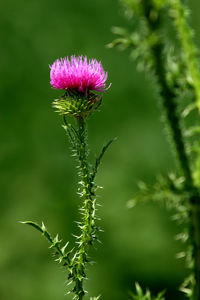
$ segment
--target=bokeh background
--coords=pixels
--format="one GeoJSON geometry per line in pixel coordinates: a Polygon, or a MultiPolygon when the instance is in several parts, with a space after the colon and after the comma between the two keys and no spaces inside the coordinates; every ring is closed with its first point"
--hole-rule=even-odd
{"type": "MultiPolygon", "coordinates": [[[[49,79],[49,65],[58,57],[83,54],[101,60],[109,75],[108,81],[113,83],[111,89],[105,93],[103,104],[100,112],[94,114],[89,121],[89,142],[92,149],[90,155],[92,161],[103,144],[112,137],[117,137],[105,156],[97,178],[98,184],[105,188],[99,192],[99,201],[102,205],[98,213],[101,218],[101,226],[104,230],[100,237],[102,242],[89,254],[96,263],[88,268],[88,280],[86,284],[90,296],[102,295],[103,300],[116,300],[128,299],[128,291],[133,289],[136,280],[144,287],[149,287],[156,292],[167,288],[167,299],[183,299],[183,295],[176,290],[185,276],[184,262],[175,260],[175,256],[182,246],[173,238],[178,231],[177,225],[170,221],[172,213],[152,203],[142,204],[132,209],[127,209],[127,201],[132,198],[137,190],[137,181],[143,180],[150,184],[154,182],[157,173],[165,174],[174,169],[174,162],[160,122],[160,111],[156,92],[151,80],[142,73],[137,73],[135,63],[130,60],[128,51],[120,52],[115,49],[109,50],[104,47],[115,38],[109,29],[114,25],[126,27],[127,23],[118,1],[112,0],[76,0],[72,1],[66,0],[1,0],[0,7],[0,65],[1,98],[0,115],[0,248],[0,300],[54,300],[71,299],[71,296],[64,296],[67,291],[65,271],[54,262],[47,241],[35,230],[19,223],[20,220],[44,221],[52,235],[58,233],[65,241],[70,240],[73,246],[74,240],[72,233],[78,233],[74,220],[80,219],[78,211],[80,200],[77,194],[77,176],[75,166],[64,131],[61,127],[62,119],[52,110],[51,101],[61,93],[50,88],[49,79]]],[[[191,0],[192,24],[196,31],[196,43],[200,44],[200,21],[199,16],[200,2],[191,0]]]]}

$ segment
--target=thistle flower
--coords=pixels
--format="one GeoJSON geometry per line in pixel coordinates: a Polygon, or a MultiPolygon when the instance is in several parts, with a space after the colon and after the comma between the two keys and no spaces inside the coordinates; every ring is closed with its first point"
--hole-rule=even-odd
{"type": "Polygon", "coordinates": [[[58,89],[62,89],[76,91],[80,92],[85,94],[92,90],[103,92],[108,89],[110,85],[106,88],[105,83],[107,79],[107,72],[105,72],[102,66],[101,62],[99,62],[95,59],[88,60],[86,55],[85,57],[81,56],[75,57],[77,56],[71,56],[71,58],[66,58],[57,59],[50,67],[51,71],[50,72],[50,79],[51,79],[50,83],[54,88],[58,89]]]}
{"type": "MultiPolygon", "coordinates": [[[[64,122],[63,127],[67,134],[73,151],[73,156],[77,157],[78,167],[78,174],[80,178],[79,187],[78,191],[82,201],[81,213],[82,217],[79,223],[80,234],[76,238],[77,247],[70,249],[67,248],[68,242],[62,245],[62,241],[57,236],[53,238],[43,223],[41,226],[34,222],[30,221],[22,222],[33,227],[45,236],[50,243],[50,248],[55,249],[56,260],[68,270],[68,285],[73,284],[73,288],[69,291],[74,294],[73,300],[82,300],[86,292],[84,288],[84,282],[86,278],[86,272],[87,264],[90,262],[88,253],[89,249],[97,239],[99,228],[96,224],[97,219],[96,214],[96,191],[98,186],[95,183],[95,178],[97,174],[100,163],[105,152],[113,140],[110,140],[103,148],[93,164],[89,163],[88,156],[89,151],[87,141],[86,118],[100,106],[102,97],[94,93],[94,90],[99,91],[106,91],[105,82],[107,78],[107,74],[103,69],[102,64],[94,59],[87,61],[87,57],[78,57],[72,56],[71,61],[67,58],[57,60],[51,67],[51,82],[52,86],[58,89],[64,89],[64,95],[53,101],[53,105],[62,116],[64,122]],[[76,121],[71,122],[67,115],[75,117],[76,121]]],[[[92,300],[98,300],[99,297],[96,297],[92,300]]]]}
{"type": "Polygon", "coordinates": [[[81,117],[86,117],[89,115],[100,106],[102,97],[94,93],[94,91],[104,92],[109,88],[111,84],[106,88],[107,72],[104,71],[102,64],[95,59],[88,60],[86,55],[85,57],[81,56],[71,56],[71,58],[65,58],[57,59],[50,67],[51,71],[50,72],[50,82],[53,87],[57,89],[61,89],[65,90],[65,94],[61,97],[53,102],[53,105],[57,110],[60,114],[66,115],[70,115],[76,117],[83,116],[81,117]]]}

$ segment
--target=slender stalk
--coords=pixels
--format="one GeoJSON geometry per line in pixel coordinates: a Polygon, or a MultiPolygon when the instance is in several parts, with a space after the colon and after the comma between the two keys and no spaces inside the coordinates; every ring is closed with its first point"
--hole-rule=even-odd
{"type": "Polygon", "coordinates": [[[86,139],[86,126],[85,121],[83,117],[77,117],[78,131],[79,141],[80,141],[78,149],[78,157],[80,165],[80,173],[82,189],[82,196],[84,199],[83,206],[81,210],[83,215],[81,224],[80,225],[81,230],[81,234],[79,238],[79,248],[75,255],[75,259],[74,270],[78,276],[76,277],[74,291],[77,298],[75,299],[81,300],[85,293],[83,287],[83,281],[86,276],[85,273],[85,265],[88,261],[87,257],[89,245],[91,245],[96,236],[95,235],[95,201],[93,189],[93,185],[91,179],[87,158],[88,153],[86,139]]]}
{"type": "MultiPolygon", "coordinates": [[[[190,208],[190,234],[191,242],[193,246],[194,274],[195,283],[193,287],[193,295],[191,299],[200,300],[200,197],[198,189],[194,185],[188,156],[186,152],[186,148],[180,124],[180,118],[177,112],[177,105],[175,100],[176,94],[168,87],[165,75],[165,67],[163,58],[164,48],[164,44],[160,38],[158,43],[152,47],[152,54],[154,61],[154,66],[156,74],[161,90],[162,101],[166,112],[166,120],[169,126],[179,166],[185,178],[185,189],[190,192],[192,196],[191,196],[189,200],[190,208]]],[[[151,32],[155,32],[159,30],[159,22],[160,24],[159,14],[157,18],[151,18],[150,14],[152,6],[149,0],[144,0],[144,10],[147,24],[151,32]]]]}

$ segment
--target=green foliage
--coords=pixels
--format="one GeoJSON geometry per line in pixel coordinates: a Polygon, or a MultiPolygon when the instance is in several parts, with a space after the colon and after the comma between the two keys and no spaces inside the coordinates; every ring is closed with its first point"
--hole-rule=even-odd
{"type": "Polygon", "coordinates": [[[181,213],[178,219],[181,222],[185,222],[188,218],[186,211],[184,213],[183,206],[187,210],[186,204],[190,196],[189,192],[185,191],[184,184],[185,180],[184,177],[178,177],[172,173],[165,177],[163,176],[158,176],[156,181],[154,185],[149,186],[145,183],[141,181],[138,183],[138,187],[139,191],[134,197],[134,198],[127,203],[129,208],[133,207],[137,204],[142,203],[140,202],[154,201],[158,203],[166,205],[167,208],[177,208],[181,213]],[[180,205],[179,210],[178,208],[179,204],[180,205]]]}
{"type": "Polygon", "coordinates": [[[30,221],[25,221],[20,223],[25,224],[26,224],[31,226],[38,230],[40,232],[41,232],[44,237],[46,237],[46,238],[50,244],[50,247],[48,248],[51,248],[55,250],[56,261],[63,265],[64,266],[68,266],[71,264],[71,260],[70,257],[72,253],[72,250],[66,251],[67,247],[69,243],[68,242],[63,246],[61,246],[62,240],[59,240],[58,236],[57,234],[55,238],[52,238],[51,234],[48,231],[46,227],[43,222],[41,226],[34,222],[30,221]]]}
{"type": "MultiPolygon", "coordinates": [[[[180,233],[176,235],[176,239],[186,244],[185,251],[177,253],[176,257],[180,259],[184,258],[186,263],[187,268],[192,269],[193,267],[192,249],[190,243],[188,246],[188,242],[190,235],[190,231],[188,225],[190,221],[190,206],[189,201],[192,196],[192,192],[185,189],[184,177],[178,177],[172,173],[165,177],[159,175],[154,186],[149,186],[143,182],[139,182],[138,185],[139,190],[133,199],[128,202],[128,207],[131,208],[138,204],[143,203],[150,201],[153,201],[159,205],[163,205],[168,209],[172,209],[173,213],[172,220],[176,221],[178,225],[181,225],[181,229],[180,233]]],[[[188,295],[191,290],[191,285],[192,281],[187,279],[184,282],[180,289],[188,295]]],[[[194,278],[190,274],[189,279],[194,278]]]]}
{"type": "MultiPolygon", "coordinates": [[[[176,228],[166,222],[166,212],[151,205],[141,206],[137,210],[128,212],[124,208],[124,201],[132,196],[135,178],[140,178],[152,182],[157,170],[163,174],[171,169],[173,162],[169,155],[169,149],[161,134],[162,125],[158,125],[160,115],[155,103],[155,86],[142,74],[138,75],[128,57],[128,49],[125,54],[114,50],[104,50],[104,44],[112,37],[108,31],[111,24],[126,27],[127,20],[124,19],[117,1],[60,1],[59,6],[57,1],[11,1],[1,1],[1,46],[2,61],[1,84],[1,189],[1,252],[0,267],[1,271],[0,300],[55,300],[71,300],[72,294],[64,296],[65,288],[66,269],[53,261],[48,243],[35,229],[28,226],[17,225],[18,220],[33,220],[40,224],[42,219],[53,237],[59,232],[59,238],[70,242],[71,248],[74,239],[71,233],[79,232],[73,221],[80,219],[77,209],[81,201],[74,192],[77,186],[75,163],[71,156],[65,131],[60,129],[61,118],[53,113],[51,107],[51,98],[57,98],[62,92],[49,88],[48,77],[48,64],[53,62],[57,57],[75,53],[102,58],[113,83],[113,88],[109,90],[101,110],[88,121],[91,163],[95,154],[99,154],[101,144],[115,134],[119,136],[117,143],[106,154],[106,160],[100,166],[96,183],[104,186],[97,201],[104,206],[97,211],[103,220],[98,223],[106,230],[100,236],[103,243],[90,253],[91,259],[97,262],[94,266],[88,266],[90,277],[85,283],[89,293],[84,299],[103,293],[100,299],[119,300],[127,299],[127,289],[133,288],[127,284],[136,280],[143,281],[150,287],[162,276],[162,282],[158,280],[157,285],[159,290],[166,286],[170,288],[171,298],[177,300],[182,296],[175,291],[175,284],[179,282],[183,273],[183,265],[177,261],[170,265],[177,243],[171,244],[171,235],[176,228]],[[146,226],[152,242],[145,247],[146,241],[141,237],[146,226]],[[159,250],[163,244],[167,247],[162,261],[159,250]],[[155,263],[148,250],[154,248],[154,254],[158,258],[155,263]],[[148,226],[154,216],[153,225],[148,226]],[[159,228],[154,235],[154,227],[159,228]],[[143,146],[145,139],[148,146],[143,146]]],[[[200,24],[198,16],[200,1],[189,1],[190,9],[195,9],[193,22],[198,31],[200,24]]],[[[199,43],[200,37],[197,33],[195,40],[199,43]]],[[[131,22],[130,33],[134,29],[131,22]]]]}
{"type": "MultiPolygon", "coordinates": [[[[153,0],[129,1],[124,0],[123,2],[129,14],[129,18],[133,17],[138,19],[135,31],[129,34],[125,29],[118,29],[113,31],[121,37],[115,41],[108,46],[110,47],[119,46],[129,47],[131,50],[131,56],[138,61],[139,70],[149,70],[153,73],[159,87],[160,96],[162,103],[163,118],[167,131],[168,137],[174,153],[178,168],[178,176],[159,177],[155,185],[151,187],[147,187],[144,183],[140,183],[140,190],[133,200],[128,203],[129,207],[133,207],[137,201],[145,201],[151,199],[160,202],[164,200],[168,207],[173,207],[176,212],[173,218],[184,225],[184,229],[177,237],[184,242],[189,242],[189,246],[186,244],[186,251],[178,254],[177,257],[185,257],[187,265],[193,272],[184,282],[181,289],[191,300],[198,300],[200,296],[200,194],[199,186],[200,178],[200,161],[199,142],[196,140],[190,144],[190,153],[188,150],[188,137],[199,133],[199,126],[195,125],[188,129],[186,123],[182,120],[196,107],[200,111],[200,82],[199,67],[196,56],[197,52],[192,40],[193,34],[187,22],[188,11],[180,0],[156,1],[153,0]],[[168,14],[173,21],[175,32],[178,35],[180,42],[179,48],[175,50],[174,42],[175,38],[168,37],[169,33],[166,29],[167,25],[164,21],[164,15],[168,14]],[[192,102],[181,113],[178,101],[181,94],[189,94],[192,90],[193,96],[189,98],[192,102]]],[[[143,297],[142,289],[138,288],[138,294],[143,297]]],[[[146,295],[150,298],[150,293],[146,295]]]]}
{"type": "Polygon", "coordinates": [[[185,5],[183,4],[181,0],[169,0],[170,9],[169,13],[174,22],[174,25],[181,45],[180,49],[182,57],[182,60],[185,66],[186,72],[186,77],[188,82],[192,87],[194,91],[195,95],[195,99],[196,105],[200,112],[200,80],[199,65],[197,59],[197,53],[198,53],[193,41],[193,32],[188,23],[188,18],[189,12],[185,5]]]}
{"type": "Polygon", "coordinates": [[[193,32],[189,26],[187,21],[188,13],[188,9],[182,4],[180,0],[169,0],[163,1],[157,0],[153,1],[139,0],[141,1],[127,0],[123,0],[122,3],[128,12],[127,14],[137,20],[136,30],[133,32],[129,32],[124,28],[114,27],[112,32],[120,36],[107,46],[111,48],[117,46],[121,49],[131,48],[131,56],[133,59],[137,59],[139,70],[147,70],[152,69],[153,65],[152,48],[157,44],[164,41],[163,46],[163,54],[165,57],[165,71],[169,86],[173,89],[181,88],[181,93],[185,88],[193,89],[196,101],[196,106],[199,110],[199,104],[200,86],[199,82],[200,82],[197,57],[197,50],[193,42],[193,32]],[[163,14],[168,14],[174,23],[176,31],[180,41],[180,48],[175,52],[174,41],[170,41],[169,33],[166,29],[167,25],[161,19],[163,14]],[[149,27],[146,17],[148,13],[149,27]],[[154,26],[157,22],[158,26],[154,28],[154,26]]]}
{"type": "MultiPolygon", "coordinates": [[[[98,187],[94,182],[95,177],[104,154],[114,139],[110,140],[103,148],[100,154],[96,159],[94,165],[89,165],[88,160],[87,134],[86,127],[86,120],[88,116],[94,108],[97,109],[96,102],[93,103],[87,99],[87,104],[85,107],[86,99],[82,102],[79,96],[77,96],[73,93],[71,98],[71,93],[68,92],[64,98],[54,101],[54,105],[64,117],[64,128],[68,136],[72,146],[73,154],[76,158],[78,162],[78,174],[80,179],[78,193],[82,199],[82,206],[80,210],[82,217],[81,222],[77,222],[80,229],[80,235],[76,237],[77,248],[66,251],[68,243],[61,247],[61,242],[58,238],[58,235],[53,239],[43,223],[41,226],[31,221],[21,222],[30,225],[35,228],[43,234],[51,244],[50,248],[56,249],[57,261],[67,268],[68,272],[68,284],[75,284],[70,292],[74,293],[74,299],[81,300],[84,296],[86,292],[83,287],[83,283],[86,278],[86,265],[90,260],[88,254],[89,247],[93,245],[95,241],[99,241],[97,234],[100,229],[96,224],[96,191],[98,187]],[[66,115],[74,116],[76,121],[76,127],[66,120],[66,115]]],[[[93,95],[90,95],[90,100],[94,98],[93,95]]],[[[100,104],[99,99],[98,107],[100,104]]]]}
{"type": "Polygon", "coordinates": [[[131,299],[136,300],[164,300],[165,298],[163,296],[165,292],[161,292],[155,297],[152,296],[150,291],[149,290],[148,288],[144,293],[143,291],[139,284],[140,283],[136,283],[135,285],[135,289],[136,289],[135,293],[130,293],[131,297],[131,299]]]}

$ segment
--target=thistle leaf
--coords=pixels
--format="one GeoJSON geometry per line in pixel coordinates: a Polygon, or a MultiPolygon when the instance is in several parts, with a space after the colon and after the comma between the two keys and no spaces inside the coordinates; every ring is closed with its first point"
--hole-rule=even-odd
{"type": "Polygon", "coordinates": [[[95,164],[93,168],[93,171],[91,175],[91,182],[93,182],[97,173],[98,169],[99,166],[103,157],[103,156],[108,148],[112,143],[112,142],[116,140],[116,138],[112,138],[114,139],[109,140],[103,147],[101,152],[97,158],[96,159],[95,164]]]}

